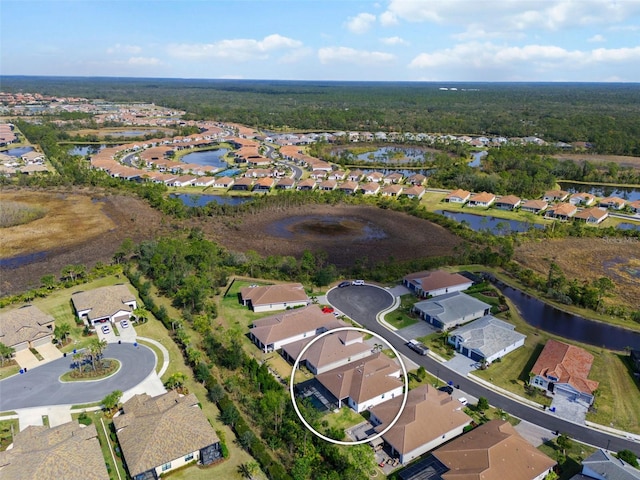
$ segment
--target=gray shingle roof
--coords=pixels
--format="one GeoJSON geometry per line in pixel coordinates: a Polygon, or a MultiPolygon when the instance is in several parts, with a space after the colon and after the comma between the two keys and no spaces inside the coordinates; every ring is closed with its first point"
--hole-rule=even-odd
{"type": "Polygon", "coordinates": [[[181,397],[173,390],[165,394],[153,398],[148,395],[136,395],[122,405],[124,413],[113,419],[120,445],[131,476],[137,475],[215,443],[219,441],[217,435],[199,406],[197,398],[192,394],[181,397]]]}
{"type": "Polygon", "coordinates": [[[447,294],[438,296],[415,304],[414,308],[419,310],[439,320],[445,324],[453,324],[467,316],[479,311],[484,311],[490,308],[490,305],[483,302],[462,292],[454,292],[447,294]]]}
{"type": "Polygon", "coordinates": [[[450,334],[463,338],[463,346],[476,351],[486,358],[490,357],[495,354],[521,340],[525,339],[527,336],[514,331],[515,327],[512,325],[496,318],[491,315],[487,315],[455,330],[450,334]]]}
{"type": "Polygon", "coordinates": [[[601,476],[608,480],[640,480],[640,471],[622,460],[615,457],[602,449],[599,449],[583,461],[583,474],[591,478],[596,478],[591,476],[591,472],[595,472],[601,476]]]}
{"type": "Polygon", "coordinates": [[[95,425],[82,426],[75,422],[69,422],[53,428],[41,426],[30,426],[15,435],[12,449],[0,453],[0,478],[16,480],[36,480],[53,479],[76,480],[109,480],[109,476],[97,437],[95,425]]]}

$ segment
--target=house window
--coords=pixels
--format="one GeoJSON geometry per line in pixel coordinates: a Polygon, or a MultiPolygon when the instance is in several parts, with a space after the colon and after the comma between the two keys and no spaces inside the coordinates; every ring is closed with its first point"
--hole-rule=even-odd
{"type": "Polygon", "coordinates": [[[195,454],[191,453],[189,454],[184,457],[184,461],[187,462],[193,460],[194,456],[194,455],[195,454]]]}
{"type": "Polygon", "coordinates": [[[171,462],[165,463],[167,464],[162,465],[161,470],[164,472],[171,469],[171,462]]]}

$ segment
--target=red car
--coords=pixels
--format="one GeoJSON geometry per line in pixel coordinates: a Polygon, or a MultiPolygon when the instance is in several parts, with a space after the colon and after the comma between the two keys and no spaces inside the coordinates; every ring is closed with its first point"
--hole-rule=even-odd
{"type": "Polygon", "coordinates": [[[334,312],[334,308],[327,306],[326,306],[322,308],[322,312],[325,313],[332,313],[334,312]]]}

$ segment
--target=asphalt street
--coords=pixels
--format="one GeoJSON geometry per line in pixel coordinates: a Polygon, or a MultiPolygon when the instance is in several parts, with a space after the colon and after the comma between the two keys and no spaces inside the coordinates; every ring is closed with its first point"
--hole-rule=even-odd
{"type": "Polygon", "coordinates": [[[325,296],[330,304],[367,329],[378,334],[384,338],[402,354],[417,364],[424,366],[432,375],[439,371],[439,377],[459,385],[461,390],[477,398],[481,396],[487,398],[490,404],[504,410],[514,416],[547,429],[551,432],[559,431],[581,442],[614,451],[628,449],[640,456],[640,443],[628,440],[567,421],[563,420],[543,411],[518,402],[486,388],[449,369],[443,364],[427,356],[422,356],[409,349],[405,344],[405,340],[379,323],[376,317],[379,312],[392,306],[394,299],[393,295],[386,290],[376,286],[367,285],[333,289],[325,296]]]}
{"type": "Polygon", "coordinates": [[[23,374],[15,375],[4,380],[0,381],[0,411],[8,411],[25,408],[44,406],[92,403],[100,400],[115,390],[126,391],[142,382],[155,368],[156,356],[150,348],[139,344],[135,346],[131,343],[109,344],[104,353],[104,358],[113,358],[121,361],[121,369],[111,377],[97,381],[63,382],[59,380],[60,376],[71,369],[72,356],[67,356],[30,370],[23,374]]]}

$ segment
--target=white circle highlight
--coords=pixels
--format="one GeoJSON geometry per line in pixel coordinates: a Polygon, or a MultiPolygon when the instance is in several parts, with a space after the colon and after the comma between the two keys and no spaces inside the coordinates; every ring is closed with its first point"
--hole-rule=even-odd
{"type": "Polygon", "coordinates": [[[331,443],[348,446],[367,443],[379,438],[392,428],[399,419],[406,405],[408,392],[408,376],[406,367],[398,351],[385,339],[372,331],[357,327],[342,327],[330,330],[313,338],[302,350],[296,359],[294,363],[290,380],[290,394],[294,409],[302,423],[314,434],[320,438],[331,443]],[[399,362],[403,372],[404,384],[405,385],[403,398],[398,413],[385,429],[373,436],[362,440],[358,440],[350,442],[333,439],[318,432],[308,423],[301,413],[296,402],[294,390],[294,379],[300,360],[311,346],[317,341],[326,336],[341,331],[357,331],[374,336],[388,346],[392,350],[399,362]]]}

